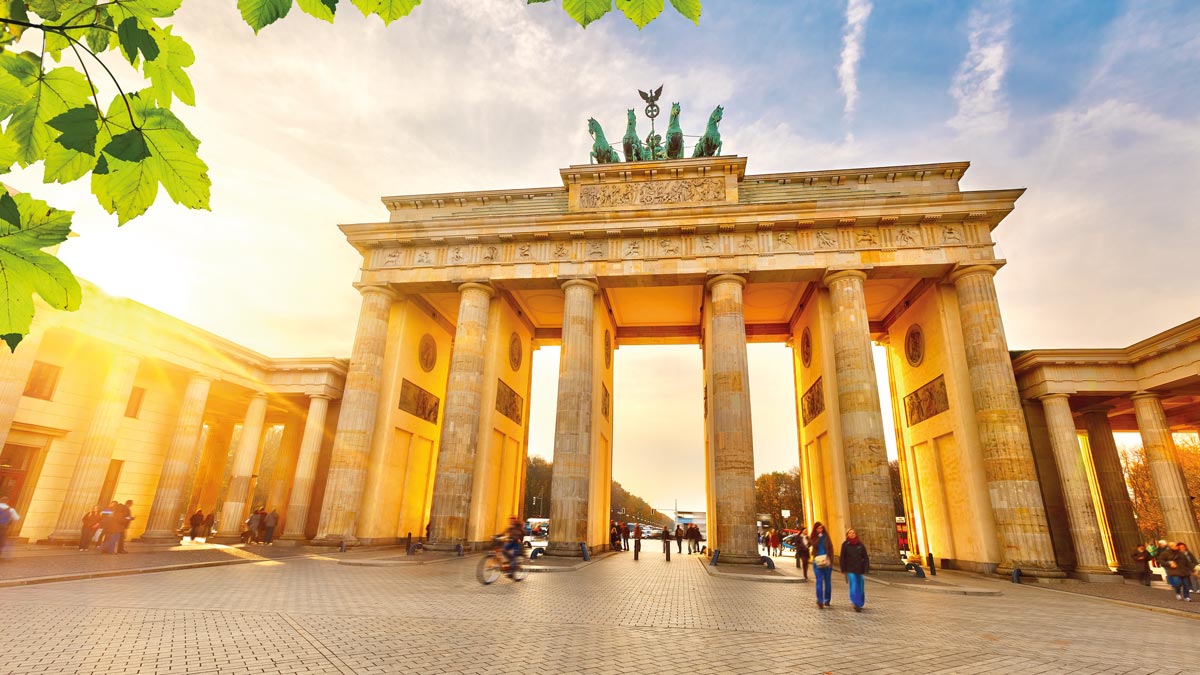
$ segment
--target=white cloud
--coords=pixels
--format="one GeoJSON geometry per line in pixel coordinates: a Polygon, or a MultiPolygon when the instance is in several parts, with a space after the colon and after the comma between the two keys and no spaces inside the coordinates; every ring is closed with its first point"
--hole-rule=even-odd
{"type": "Polygon", "coordinates": [[[855,110],[859,93],[857,83],[858,64],[862,56],[866,24],[873,7],[870,0],[848,0],[846,14],[846,22],[843,32],[843,45],[838,72],[840,90],[845,99],[844,112],[847,118],[851,118],[855,110]]]}
{"type": "Polygon", "coordinates": [[[1004,129],[1008,122],[1008,107],[1000,92],[1009,61],[1008,35],[1012,22],[1010,4],[1006,1],[990,3],[972,10],[968,20],[969,49],[954,79],[950,92],[957,104],[957,112],[947,123],[962,135],[971,135],[993,133],[1004,129]]]}

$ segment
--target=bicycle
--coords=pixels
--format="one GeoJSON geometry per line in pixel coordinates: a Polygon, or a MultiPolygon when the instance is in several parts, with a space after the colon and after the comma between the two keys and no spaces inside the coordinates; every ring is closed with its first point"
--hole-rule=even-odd
{"type": "Polygon", "coordinates": [[[486,553],[477,566],[476,575],[479,582],[484,585],[489,585],[497,581],[502,573],[507,574],[515,582],[520,582],[526,578],[528,571],[522,563],[523,552],[520,548],[510,565],[507,555],[504,551],[504,545],[507,541],[507,537],[499,536],[493,538],[493,548],[486,553]]]}

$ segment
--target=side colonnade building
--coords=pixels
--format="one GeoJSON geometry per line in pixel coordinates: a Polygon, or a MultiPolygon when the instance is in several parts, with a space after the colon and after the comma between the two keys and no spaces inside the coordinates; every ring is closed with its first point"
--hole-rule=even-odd
{"type": "Polygon", "coordinates": [[[91,290],[79,314],[57,315],[1,364],[0,433],[6,433],[3,486],[16,485],[23,538],[67,540],[90,505],[111,496],[136,500],[134,536],[169,541],[183,513],[220,506],[221,533],[233,534],[252,506],[286,504],[285,535],[326,545],[392,543],[427,534],[432,548],[481,549],[523,507],[534,350],[560,345],[548,554],[570,556],[607,547],[614,423],[613,351],[624,344],[691,344],[702,350],[704,447],[695,449],[706,470],[708,543],[726,563],[757,563],[753,446],[746,347],[750,341],[790,345],[806,524],[822,520],[836,537],[853,526],[882,568],[900,566],[883,415],[872,345],[884,346],[906,514],[917,549],[949,567],[1051,578],[1120,579],[1136,531],[1111,430],[1141,430],[1172,535],[1189,542],[1196,530],[1169,432],[1196,419],[1200,323],[1121,350],[1009,353],[993,278],[1005,261],[995,256],[993,232],[1016,205],[1021,189],[963,191],[966,162],[749,175],[742,156],[567,166],[554,187],[384,197],[388,221],[340,226],[362,257],[360,314],[350,359],[269,359],[153,311],[91,290]],[[283,441],[263,474],[262,428],[283,423],[283,441]]]}

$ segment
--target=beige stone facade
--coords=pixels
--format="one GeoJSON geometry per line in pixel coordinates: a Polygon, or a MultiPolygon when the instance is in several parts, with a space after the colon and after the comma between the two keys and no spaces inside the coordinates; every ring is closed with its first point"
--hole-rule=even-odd
{"type": "Polygon", "coordinates": [[[706,468],[709,545],[727,562],[754,563],[754,470],[746,343],[786,342],[792,349],[805,522],[823,521],[835,535],[856,528],[881,566],[899,564],[884,425],[871,345],[884,346],[911,549],[955,568],[1101,580],[1132,570],[1126,555],[1137,533],[1111,431],[1141,431],[1172,538],[1196,535],[1170,432],[1196,427],[1200,323],[1195,322],[1127,349],[1009,353],[992,278],[1005,262],[995,257],[992,233],[1014,207],[1021,190],[961,191],[966,162],[746,176],[744,157],[567,167],[558,187],[385,197],[389,221],[341,226],[362,257],[361,308],[351,359],[268,359],[137,304],[110,298],[91,287],[81,312],[50,317],[17,353],[0,361],[0,433],[6,437],[2,479],[23,513],[19,537],[68,541],[88,506],[109,497],[135,500],[134,536],[169,541],[185,512],[218,509],[223,534],[234,534],[250,508],[269,503],[283,515],[279,536],[334,545],[395,542],[426,535],[441,549],[481,547],[522,509],[534,350],[561,344],[559,383],[556,412],[550,553],[570,556],[607,546],[614,418],[613,349],[634,344],[693,344],[702,350],[706,468]],[[281,440],[268,458],[263,446],[264,430],[282,428],[281,440]]]}

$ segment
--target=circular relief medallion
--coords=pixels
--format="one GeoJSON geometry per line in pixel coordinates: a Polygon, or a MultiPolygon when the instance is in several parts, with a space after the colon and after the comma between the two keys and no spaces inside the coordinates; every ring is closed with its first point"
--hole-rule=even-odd
{"type": "Polygon", "coordinates": [[[430,334],[426,333],[421,338],[419,342],[418,353],[418,358],[419,364],[423,371],[428,372],[432,371],[437,361],[437,345],[435,340],[430,334]]]}
{"type": "Polygon", "coordinates": [[[807,326],[802,333],[800,346],[802,365],[807,368],[811,365],[812,357],[812,340],[810,331],[807,326]]]}
{"type": "Polygon", "coordinates": [[[523,357],[523,350],[521,340],[517,333],[513,332],[510,337],[509,352],[510,365],[513,371],[519,370],[521,366],[523,357]]]}
{"type": "Polygon", "coordinates": [[[604,336],[604,353],[606,369],[611,368],[612,356],[612,344],[610,332],[606,330],[604,336]]]}
{"type": "Polygon", "coordinates": [[[917,367],[922,363],[924,355],[925,343],[922,330],[919,324],[912,324],[907,331],[904,340],[904,351],[908,364],[913,367],[917,367]]]}

